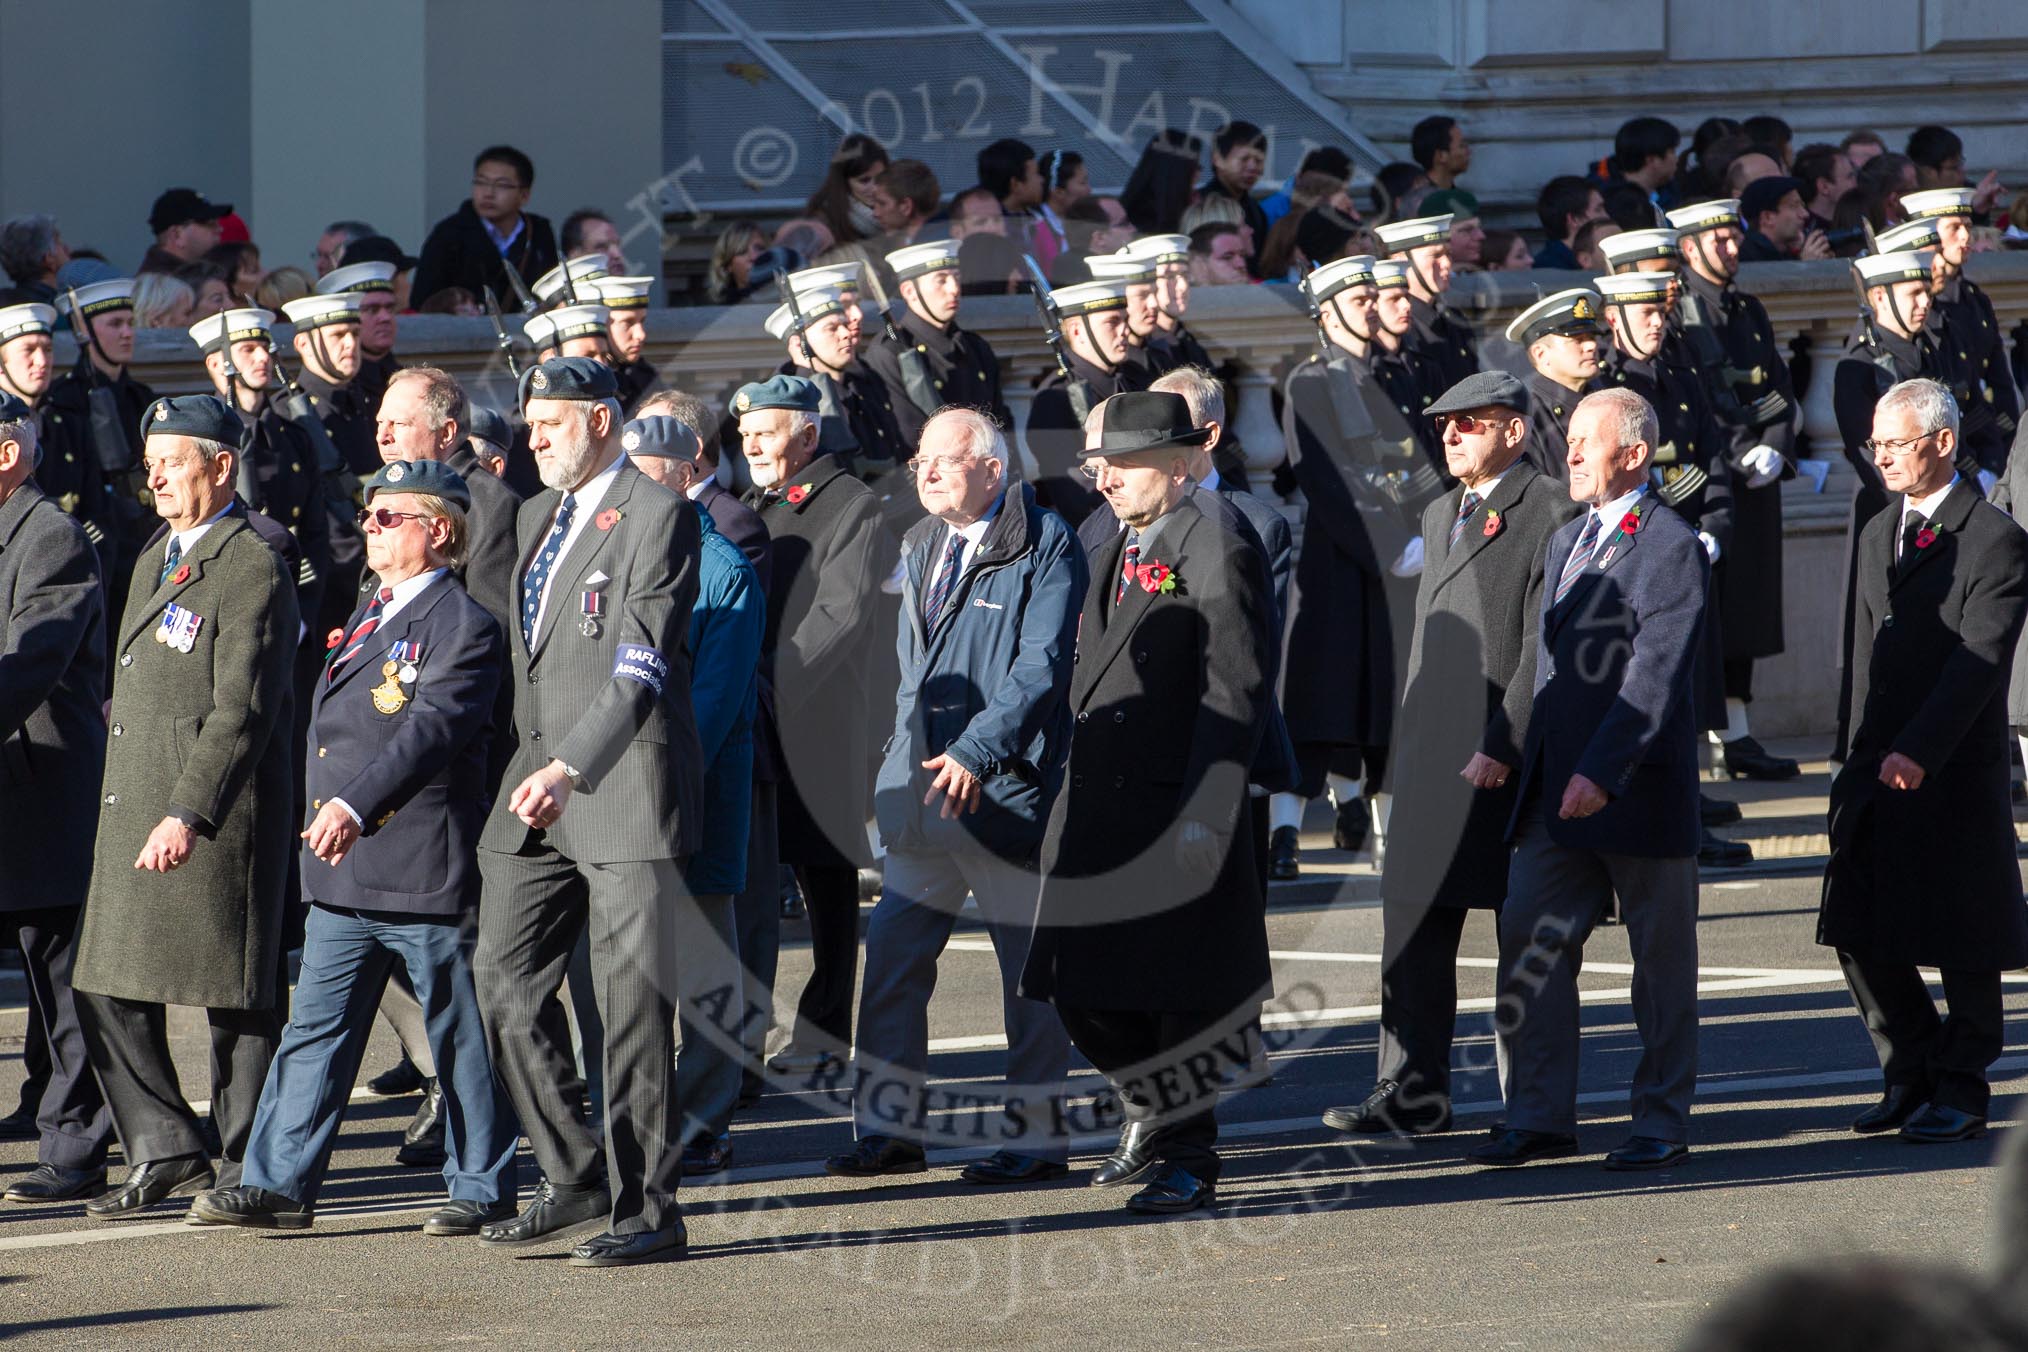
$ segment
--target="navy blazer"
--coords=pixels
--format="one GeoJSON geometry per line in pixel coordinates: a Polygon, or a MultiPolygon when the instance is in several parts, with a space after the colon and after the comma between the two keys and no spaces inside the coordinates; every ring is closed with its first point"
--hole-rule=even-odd
{"type": "MultiPolygon", "coordinates": [[[[480,884],[474,851],[489,805],[486,752],[494,702],[506,660],[501,627],[452,574],[433,581],[371,634],[362,650],[332,677],[327,668],[317,679],[310,720],[306,783],[311,821],[327,800],[341,798],[362,820],[362,837],[335,868],[303,848],[300,870],[306,899],[334,907],[420,916],[452,916],[477,903],[480,884]],[[397,659],[389,653],[398,642],[421,655],[397,659]],[[396,687],[404,697],[392,714],[382,710],[396,687]],[[403,660],[417,668],[413,681],[399,680],[403,660]]],[[[346,622],[348,636],[364,616],[363,602],[346,622]]]]}
{"type": "Polygon", "coordinates": [[[1551,839],[1566,847],[1642,857],[1678,858],[1696,855],[1700,837],[1698,802],[1698,733],[1691,687],[1709,580],[1709,560],[1692,527],[1648,493],[1637,502],[1641,522],[1633,534],[1608,521],[1591,561],[1559,604],[1554,593],[1589,512],[1568,521],[1549,538],[1534,699],[1516,810],[1508,828],[1511,839],[1530,800],[1536,796],[1551,839]],[[1557,811],[1572,775],[1582,774],[1609,794],[1608,806],[1584,819],[1561,820],[1557,811]]]}

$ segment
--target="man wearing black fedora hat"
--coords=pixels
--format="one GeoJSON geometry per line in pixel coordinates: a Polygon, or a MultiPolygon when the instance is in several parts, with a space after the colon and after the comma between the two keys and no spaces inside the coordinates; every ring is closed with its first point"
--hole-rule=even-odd
{"type": "Polygon", "coordinates": [[[1092,1176],[1094,1186],[1144,1183],[1127,1208],[1156,1215],[1209,1205],[1218,1173],[1215,1109],[1220,1076],[1247,1063],[1250,1024],[1270,984],[1262,889],[1249,849],[1237,839],[1247,800],[1247,773],[1270,720],[1273,598],[1262,555],[1198,506],[1190,492],[1193,451],[1210,433],[1192,427],[1187,400],[1172,393],[1134,392],[1100,404],[1098,433],[1080,463],[1126,528],[1092,560],[1070,690],[1073,719],[1067,781],[1054,803],[1043,846],[1038,925],[1021,993],[1054,1002],[1077,1048],[1113,1082],[1128,1120],[1117,1150],[1092,1176]]]}

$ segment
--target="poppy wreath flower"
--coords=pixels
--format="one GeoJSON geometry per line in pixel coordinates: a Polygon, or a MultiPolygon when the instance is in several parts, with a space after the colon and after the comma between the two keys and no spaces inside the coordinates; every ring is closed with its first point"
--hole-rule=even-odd
{"type": "Polygon", "coordinates": [[[180,585],[187,581],[191,572],[190,566],[186,564],[181,566],[170,576],[169,581],[171,585],[180,585]]]}
{"type": "Polygon", "coordinates": [[[617,508],[607,508],[599,513],[594,520],[595,526],[601,531],[609,531],[622,519],[622,513],[617,508]]]}
{"type": "Polygon", "coordinates": [[[1173,569],[1157,561],[1136,566],[1135,581],[1146,591],[1152,594],[1165,594],[1174,592],[1178,585],[1173,569]]]}
{"type": "Polygon", "coordinates": [[[1483,536],[1490,538],[1497,534],[1502,524],[1502,519],[1498,511],[1488,511],[1482,531],[1483,536]]]}
{"type": "Polygon", "coordinates": [[[800,505],[807,497],[810,491],[807,485],[801,484],[796,484],[787,489],[784,495],[786,501],[792,505],[800,505]]]}

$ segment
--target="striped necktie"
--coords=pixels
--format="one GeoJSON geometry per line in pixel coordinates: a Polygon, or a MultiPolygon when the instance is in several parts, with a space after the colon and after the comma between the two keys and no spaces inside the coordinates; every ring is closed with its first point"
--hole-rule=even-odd
{"type": "Polygon", "coordinates": [[[568,534],[576,505],[573,493],[563,493],[551,531],[529,568],[524,579],[521,617],[524,640],[530,649],[534,646],[537,620],[541,610],[548,576],[568,534]]]}
{"type": "Polygon", "coordinates": [[[158,580],[158,586],[165,585],[180,563],[183,552],[179,537],[172,535],[165,556],[158,580]]]}
{"type": "Polygon", "coordinates": [[[961,533],[953,531],[939,568],[922,607],[926,629],[933,629],[948,602],[960,574],[965,538],[961,533]]]}
{"type": "Polygon", "coordinates": [[[1123,563],[1121,576],[1116,591],[1115,602],[1116,606],[1123,600],[1137,567],[1140,551],[1138,532],[1131,532],[1123,553],[1123,563]]]}
{"type": "Polygon", "coordinates": [[[1588,513],[1585,525],[1567,562],[1554,596],[1553,604],[1561,602],[1590,563],[1596,548],[1600,532],[1601,513],[1595,510],[1588,513]]]}
{"type": "Polygon", "coordinates": [[[367,639],[379,625],[384,606],[393,598],[392,588],[382,587],[375,592],[360,622],[337,657],[331,664],[327,672],[327,680],[333,680],[340,669],[361,650],[367,639]]]}
{"type": "Polygon", "coordinates": [[[1468,490],[1461,501],[1459,512],[1450,531],[1448,546],[1454,550],[1467,523],[1482,501],[1480,496],[1476,490],[1468,490]]]}

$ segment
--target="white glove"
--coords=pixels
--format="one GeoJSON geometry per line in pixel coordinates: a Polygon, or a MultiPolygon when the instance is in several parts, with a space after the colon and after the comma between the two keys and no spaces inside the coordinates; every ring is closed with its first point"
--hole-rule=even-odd
{"type": "Polygon", "coordinates": [[[1991,471],[1981,468],[1976,473],[1983,497],[1990,498],[1998,479],[1991,471]]]}
{"type": "Polygon", "coordinates": [[[1759,488],[1776,481],[1780,476],[1784,461],[1780,452],[1769,445],[1760,444],[1753,447],[1742,456],[1740,465],[1750,473],[1745,483],[1746,488],[1759,488]]]}
{"type": "Polygon", "coordinates": [[[1424,559],[1424,542],[1422,536],[1415,536],[1407,545],[1400,556],[1390,567],[1389,571],[1396,577],[1405,578],[1418,576],[1423,569],[1424,559]]]}
{"type": "Polygon", "coordinates": [[[1708,532],[1698,531],[1698,537],[1706,550],[1711,562],[1715,563],[1719,560],[1721,553],[1721,547],[1719,541],[1708,532]]]}

